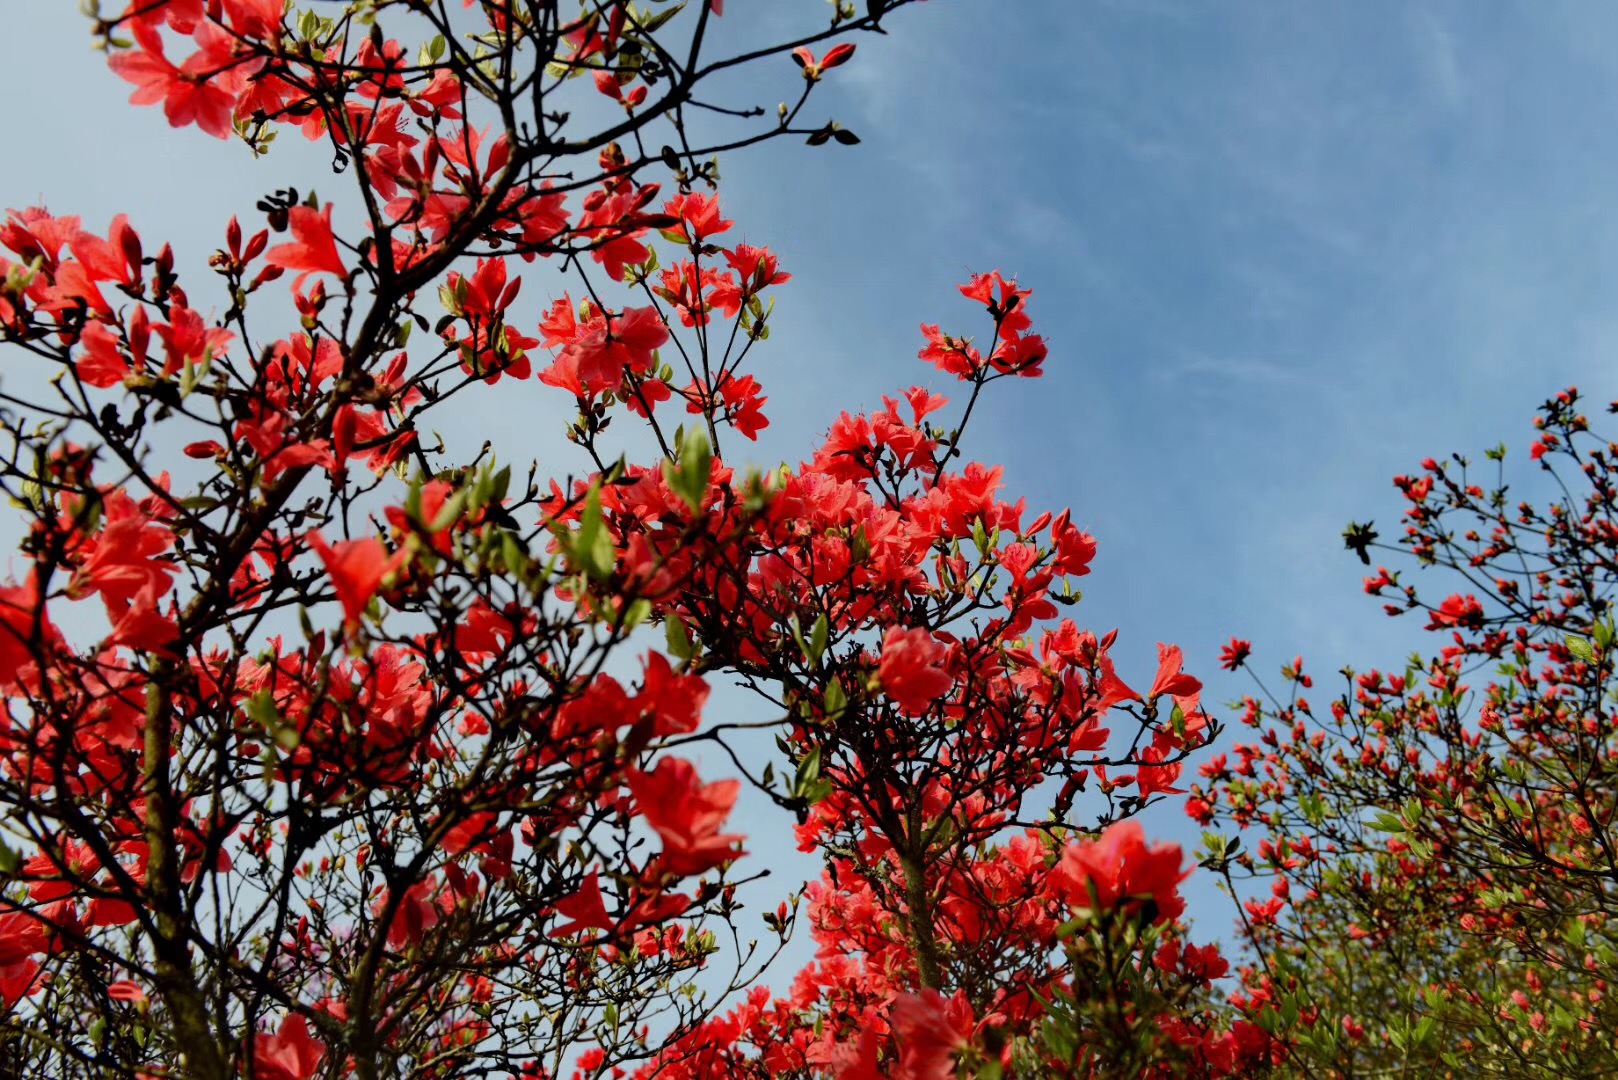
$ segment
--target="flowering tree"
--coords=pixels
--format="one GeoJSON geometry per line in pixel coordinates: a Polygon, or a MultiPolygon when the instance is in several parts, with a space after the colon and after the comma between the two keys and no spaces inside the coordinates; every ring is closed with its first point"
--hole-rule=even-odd
{"type": "MultiPolygon", "coordinates": [[[[1422,615],[1443,645],[1394,671],[1344,672],[1347,688],[1325,711],[1310,706],[1301,659],[1283,670],[1290,692],[1247,699],[1243,719],[1260,737],[1203,767],[1210,787],[1194,789],[1189,810],[1205,823],[1226,822],[1262,835],[1256,847],[1210,836],[1210,863],[1228,875],[1271,881],[1271,892],[1245,902],[1244,923],[1256,956],[1237,1001],[1325,1075],[1441,1074],[1450,1069],[1510,1077],[1606,1075],[1618,1067],[1611,1035],[1616,1017],[1607,994],[1618,960],[1614,922],[1618,797],[1614,734],[1614,590],[1618,583],[1618,445],[1592,435],[1574,389],[1544,404],[1531,452],[1554,492],[1543,506],[1511,499],[1504,478],[1505,447],[1489,451],[1495,478],[1481,481],[1464,458],[1424,462],[1421,476],[1395,478],[1409,504],[1399,545],[1381,545],[1369,525],[1352,525],[1345,536],[1369,566],[1371,549],[1400,551],[1449,577],[1433,600],[1385,566],[1364,581],[1367,593],[1385,598],[1388,615],[1422,615]]],[[[1238,640],[1226,652],[1227,667],[1245,665],[1249,646],[1238,640]]]]}
{"type": "Polygon", "coordinates": [[[715,58],[705,46],[721,7],[542,0],[364,0],[300,10],[277,0],[139,0],[94,25],[114,70],[173,123],[264,150],[282,131],[326,141],[355,190],[343,207],[284,190],[257,201],[263,228],[231,221],[201,283],[120,215],[102,232],[40,208],[12,212],[0,234],[0,333],[30,369],[5,391],[0,481],[24,517],[23,571],[0,591],[0,798],[8,816],[0,858],[0,1041],[25,1075],[271,1077],[740,1073],[902,1077],[1233,1073],[1272,1055],[1256,1025],[1220,1025],[1207,995],[1224,962],[1183,940],[1180,850],[1148,843],[1130,816],[1177,785],[1183,757],[1216,732],[1173,646],[1142,695],[1113,671],[1111,643],[1056,617],[1096,550],[1066,512],[1033,514],[1001,495],[1000,469],[962,459],[965,427],[989,383],[1040,375],[1046,352],[1015,282],[978,274],[961,291],[989,317],[984,345],[926,326],[921,357],[964,384],[961,408],[918,386],[873,416],[842,416],[800,466],[737,473],[722,452],[768,424],[748,359],[767,335],[774,290],[789,279],[770,250],[726,241],[713,155],[781,136],[852,145],[852,132],[803,118],[814,87],[855,52],[845,34],[879,29],[907,0],[844,5],[798,38],[715,58]],[[520,473],[423,439],[430,413],[499,384],[573,403],[579,475],[520,473]],[[762,871],[727,820],[744,782],[798,816],[797,843],[826,856],[825,878],[746,924],[736,886],[762,871]],[[705,97],[710,79],[746,63],[789,81],[794,96],[773,113],[705,97]],[[780,999],[754,982],[806,906],[819,956],[780,999]],[[757,717],[727,725],[702,719],[710,678],[732,678],[759,695],[757,717]],[[573,285],[550,303],[520,304],[523,263],[557,264],[573,285]],[[752,761],[734,737],[746,727],[774,730],[780,758],[752,761]],[[701,777],[689,758],[694,745],[716,748],[734,775],[701,777]],[[695,113],[733,127],[702,143],[695,113]],[[635,464],[629,426],[655,453],[635,464]]]}

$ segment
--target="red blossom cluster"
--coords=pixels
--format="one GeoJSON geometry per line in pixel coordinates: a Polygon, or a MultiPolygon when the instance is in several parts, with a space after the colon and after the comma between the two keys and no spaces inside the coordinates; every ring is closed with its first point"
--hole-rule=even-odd
{"type": "Polygon", "coordinates": [[[924,325],[922,357],[970,387],[952,427],[947,398],[918,385],[869,415],[842,413],[800,463],[759,472],[724,458],[726,441],[767,427],[763,386],[748,367],[787,275],[771,250],[727,238],[710,153],[785,134],[851,145],[852,132],[798,121],[813,89],[855,54],[846,32],[878,29],[904,1],[835,9],[828,28],[705,67],[697,58],[720,4],[649,10],[621,0],[470,4],[466,14],[400,0],[300,9],[262,0],[137,0],[95,25],[116,71],[172,123],[265,148],[287,126],[327,143],[358,194],[341,204],[287,190],[263,198],[251,236],[232,218],[200,284],[119,216],[103,235],[41,208],[10,212],[0,239],[0,337],[55,389],[0,416],[0,481],[28,525],[17,578],[0,590],[0,796],[9,824],[0,848],[0,1036],[35,1075],[156,1077],[605,1076],[1233,1076],[1264,1068],[1279,1044],[1217,1008],[1218,950],[1186,941],[1181,849],[1148,842],[1133,815],[1179,788],[1184,759],[1216,736],[1179,648],[1165,645],[1145,694],[1114,670],[1113,641],[1061,616],[1097,549],[1069,512],[1034,512],[1004,491],[1002,467],[966,458],[965,425],[989,382],[1041,375],[1047,346],[1032,330],[1028,290],[990,272],[959,290],[990,319],[989,348],[924,325]],[[434,409],[495,385],[570,402],[578,472],[528,473],[424,439],[434,409]],[[705,76],[751,58],[795,60],[801,96],[760,129],[705,149],[692,144],[684,109],[754,119],[698,97],[705,76]],[[762,912],[766,946],[748,945],[765,853],[796,821],[797,846],[823,856],[822,878],[762,912]],[[756,981],[801,917],[817,953],[777,996],[756,981]],[[547,305],[524,293],[523,263],[550,257],[575,283],[547,305]],[[711,684],[725,679],[756,695],[746,722],[705,719],[711,684]],[[265,334],[264,291],[286,275],[294,328],[265,334]],[[744,785],[781,808],[778,820],[735,821],[744,785]],[[571,121],[603,94],[623,107],[598,131],[571,121]],[[774,734],[775,754],[744,750],[745,729],[774,734]],[[387,28],[435,29],[413,52],[387,28]],[[658,450],[638,461],[615,422],[658,450]]]}

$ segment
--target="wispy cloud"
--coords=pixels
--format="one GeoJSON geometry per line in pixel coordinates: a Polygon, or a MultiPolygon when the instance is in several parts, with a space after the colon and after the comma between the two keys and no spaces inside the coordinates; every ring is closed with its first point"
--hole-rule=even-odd
{"type": "Polygon", "coordinates": [[[1316,375],[1297,365],[1252,357],[1226,356],[1200,354],[1186,356],[1152,369],[1152,378],[1159,383],[1177,383],[1200,380],[1272,386],[1302,386],[1316,384],[1316,375]]]}
{"type": "Polygon", "coordinates": [[[1465,103],[1466,83],[1457,54],[1454,36],[1430,11],[1412,9],[1413,30],[1418,46],[1425,59],[1430,82],[1439,100],[1449,108],[1459,108],[1465,103]]]}

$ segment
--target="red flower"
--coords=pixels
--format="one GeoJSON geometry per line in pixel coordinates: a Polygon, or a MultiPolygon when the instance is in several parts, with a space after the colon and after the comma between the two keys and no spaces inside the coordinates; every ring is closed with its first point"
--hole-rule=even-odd
{"type": "Polygon", "coordinates": [[[1031,320],[1026,314],[1024,301],[1031,295],[1032,289],[1019,289],[1015,280],[1006,281],[997,270],[991,273],[976,274],[970,282],[959,287],[959,291],[967,298],[983,303],[999,323],[999,335],[1002,340],[1011,341],[1030,328],[1031,320]]]}
{"type": "Polygon", "coordinates": [[[129,101],[138,105],[162,103],[170,126],[180,127],[195,123],[205,132],[223,140],[233,134],[232,115],[237,89],[246,73],[239,67],[227,72],[225,68],[231,63],[228,34],[210,25],[198,31],[197,40],[206,46],[179,67],[167,59],[159,31],[137,22],[132,29],[138,48],[109,58],[109,68],[136,88],[129,101]]]}
{"type": "Polygon", "coordinates": [[[303,206],[293,207],[287,215],[294,241],[270,248],[265,255],[265,261],[269,264],[302,273],[293,288],[300,288],[302,280],[312,273],[323,272],[342,277],[346,272],[337,247],[331,224],[332,204],[328,204],[321,210],[303,206]]]}
{"type": "Polygon", "coordinates": [[[571,921],[554,928],[549,934],[553,937],[567,937],[586,930],[611,930],[614,924],[606,908],[599,884],[599,872],[593,871],[584,878],[578,891],[556,904],[555,912],[571,921]]]}
{"type": "Polygon", "coordinates": [[[730,220],[722,218],[717,197],[697,192],[673,196],[664,206],[664,212],[680,220],[680,229],[676,231],[666,231],[665,235],[676,241],[697,244],[716,234],[729,230],[734,223],[730,220]]]}
{"type": "Polygon", "coordinates": [[[258,454],[264,479],[269,483],[286,470],[319,464],[335,473],[338,464],[326,439],[316,439],[305,442],[294,439],[288,431],[288,414],[260,408],[258,417],[240,420],[235,429],[235,437],[249,446],[258,454]]]}
{"type": "Polygon", "coordinates": [[[918,354],[919,358],[933,364],[941,370],[964,380],[972,379],[983,364],[981,355],[971,344],[970,339],[962,339],[943,333],[938,325],[922,324],[921,330],[928,343],[918,354]]]}
{"type": "Polygon", "coordinates": [[[137,1004],[144,1003],[147,999],[144,989],[138,984],[132,981],[124,980],[111,983],[107,988],[107,994],[110,999],[124,1001],[137,1004]]]}
{"type": "Polygon", "coordinates": [[[1071,524],[1069,510],[1064,510],[1050,525],[1050,535],[1058,556],[1052,566],[1055,573],[1068,576],[1083,576],[1090,573],[1090,565],[1097,553],[1097,544],[1094,538],[1071,524]]]}
{"type": "Polygon", "coordinates": [[[79,341],[83,349],[74,365],[79,377],[87,385],[98,388],[106,388],[121,384],[125,377],[132,373],[132,367],[120,349],[117,337],[101,321],[89,321],[81,332],[79,341]]]}
{"type": "Polygon", "coordinates": [[[282,0],[226,0],[224,6],[232,24],[237,31],[245,36],[275,40],[282,22],[284,7],[282,0]]]}
{"type": "Polygon", "coordinates": [[[1179,646],[1158,643],[1159,667],[1148,697],[1153,698],[1166,694],[1179,698],[1185,698],[1197,694],[1203,686],[1199,680],[1182,672],[1183,653],[1179,646]]]}
{"type": "Polygon", "coordinates": [[[910,1080],[951,1080],[956,1074],[955,1050],[965,1045],[974,1027],[971,1011],[963,992],[948,1000],[936,990],[928,989],[919,994],[901,993],[891,1007],[889,1021],[899,1046],[899,1058],[894,1076],[910,1080]]]}
{"type": "Polygon", "coordinates": [[[59,638],[58,632],[47,616],[43,597],[35,579],[31,577],[25,585],[0,587],[0,686],[11,687],[17,683],[19,673],[35,664],[37,656],[48,652],[59,638]]]}
{"type": "Polygon", "coordinates": [[[195,310],[185,306],[175,306],[171,314],[171,324],[156,324],[153,328],[165,345],[164,375],[179,373],[188,364],[199,364],[210,358],[222,356],[229,347],[234,338],[234,333],[221,327],[209,327],[195,310]]]}
{"type": "Polygon", "coordinates": [[[791,54],[794,60],[803,70],[805,78],[816,82],[825,71],[845,63],[853,54],[856,48],[854,44],[845,42],[834,46],[818,62],[808,47],[800,47],[791,54]]]}
{"type": "Polygon", "coordinates": [[[1252,647],[1249,641],[1233,637],[1222,649],[1220,655],[1220,666],[1226,671],[1234,671],[1243,666],[1250,655],[1252,647]]]}
{"type": "Polygon", "coordinates": [[[792,275],[779,271],[777,256],[767,248],[755,247],[744,243],[723,252],[726,261],[738,276],[741,290],[744,294],[749,295],[766,286],[782,284],[790,280],[792,275]]]}
{"type": "Polygon", "coordinates": [[[390,555],[385,544],[375,536],[329,544],[317,529],[308,535],[307,541],[324,562],[344,611],[345,627],[355,626],[385,577],[401,566],[406,554],[402,549],[390,555]]]}
{"type": "MultiPolygon", "coordinates": [[[[769,399],[761,395],[761,388],[752,375],[737,376],[726,374],[717,392],[724,405],[724,416],[734,428],[746,438],[756,441],[758,431],[770,425],[762,411],[762,407],[769,399]]],[[[692,410],[688,404],[688,411],[702,411],[692,410]]]]}
{"type": "Polygon", "coordinates": [[[255,1039],[251,1074],[258,1080],[309,1080],[318,1072],[326,1047],[309,1033],[306,1018],[294,1012],[284,1019],[277,1034],[258,1033],[255,1039]]]}
{"type": "Polygon", "coordinates": [[[1183,765],[1180,761],[1165,762],[1173,751],[1170,746],[1161,744],[1165,733],[1160,732],[1153,744],[1141,750],[1139,754],[1139,765],[1136,772],[1136,783],[1139,796],[1143,799],[1149,799],[1154,793],[1179,794],[1184,790],[1174,786],[1183,771],[1183,765]]]}
{"type": "Polygon", "coordinates": [[[23,911],[15,911],[0,915],[0,967],[14,965],[46,951],[50,945],[46,923],[34,915],[23,911]]]}
{"type": "Polygon", "coordinates": [[[924,714],[954,687],[954,679],[943,667],[948,655],[947,647],[936,641],[927,630],[919,628],[905,629],[893,626],[884,637],[879,673],[883,690],[908,715],[919,716],[924,714]]]}
{"type": "MultiPolygon", "coordinates": [[[[430,875],[406,888],[386,929],[386,939],[390,948],[401,951],[413,944],[421,941],[426,931],[438,924],[440,913],[438,900],[440,889],[434,876],[430,875]]],[[[372,907],[373,916],[380,918],[386,910],[391,895],[391,891],[379,897],[372,907]]],[[[453,904],[453,896],[446,896],[450,900],[453,904]]]]}
{"type": "Polygon", "coordinates": [[[576,320],[569,299],[565,296],[552,307],[541,328],[546,346],[564,345],[555,364],[541,375],[541,381],[581,394],[618,389],[622,384],[626,368],[642,375],[653,369],[653,352],[668,341],[669,331],[653,307],[630,308],[615,316],[604,316],[593,310],[582,324],[576,320]]]}
{"type": "Polygon", "coordinates": [[[1483,607],[1475,596],[1454,594],[1445,599],[1438,609],[1431,612],[1431,620],[1426,628],[1430,630],[1453,626],[1475,629],[1482,626],[1485,615],[1483,607]]]}
{"type": "Polygon", "coordinates": [[[633,768],[627,772],[627,781],[642,816],[661,837],[664,847],[658,863],[665,872],[682,877],[700,874],[744,854],[733,845],[745,838],[738,834],[719,833],[735,802],[741,783],[734,779],[704,785],[690,761],[665,756],[650,774],[633,768]]]}
{"type": "Polygon", "coordinates": [[[642,691],[636,696],[633,706],[636,713],[644,715],[650,723],[650,734],[658,737],[693,732],[699,726],[702,709],[709,695],[709,686],[700,675],[676,673],[662,653],[651,652],[645,662],[645,673],[642,691]]]}
{"type": "Polygon", "coordinates": [[[113,601],[108,598],[108,611],[112,624],[112,632],[106,641],[107,645],[125,645],[133,649],[147,651],[161,650],[178,638],[179,629],[174,619],[162,613],[160,606],[161,595],[157,583],[149,583],[124,607],[117,609],[113,601]]]}
{"type": "Polygon", "coordinates": [[[1147,847],[1140,824],[1132,820],[1112,824],[1097,840],[1069,844],[1049,878],[1056,896],[1078,912],[1108,911],[1135,901],[1150,901],[1155,907],[1155,920],[1161,922],[1178,918],[1186,906],[1176,890],[1191,872],[1181,870],[1181,849],[1178,844],[1162,843],[1147,847]]]}

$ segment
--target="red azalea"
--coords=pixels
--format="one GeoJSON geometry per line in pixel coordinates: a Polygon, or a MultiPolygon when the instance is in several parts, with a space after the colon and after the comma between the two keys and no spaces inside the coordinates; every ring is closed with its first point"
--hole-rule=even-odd
{"type": "Polygon", "coordinates": [[[100,320],[86,323],[79,340],[83,349],[74,367],[81,381],[93,387],[107,388],[121,384],[133,370],[128,360],[121,351],[117,337],[100,320]]]}
{"type": "Polygon", "coordinates": [[[1008,281],[997,271],[989,273],[974,275],[973,280],[958,288],[964,297],[983,303],[998,321],[1000,338],[1008,341],[1021,336],[1031,325],[1031,320],[1026,313],[1024,301],[1032,294],[1032,289],[1018,289],[1015,279],[1008,281]]]}
{"type": "Polygon", "coordinates": [[[384,578],[402,565],[407,552],[401,549],[390,554],[385,544],[375,536],[329,544],[317,529],[305,538],[324,563],[343,608],[345,626],[356,626],[370,601],[377,593],[384,578]]]}
{"type": "Polygon", "coordinates": [[[699,192],[693,192],[674,196],[664,206],[664,212],[679,219],[682,227],[679,232],[669,232],[670,236],[691,244],[700,244],[709,237],[729,230],[734,223],[730,220],[722,218],[717,197],[699,192]]]}
{"type": "Polygon", "coordinates": [[[558,915],[567,918],[568,922],[557,926],[550,931],[551,937],[565,937],[589,930],[612,930],[614,923],[606,908],[599,884],[599,872],[593,871],[586,876],[577,892],[557,902],[555,909],[558,915]]]}
{"type": "Polygon", "coordinates": [[[1202,686],[1200,680],[1182,672],[1183,662],[1183,653],[1179,646],[1158,643],[1159,667],[1147,697],[1152,698],[1167,694],[1177,698],[1187,698],[1198,693],[1202,686]]]}
{"type": "Polygon", "coordinates": [[[750,295],[767,286],[782,284],[791,280],[791,275],[778,270],[777,256],[766,247],[754,247],[744,243],[724,252],[725,259],[739,279],[742,293],[750,295]]]}
{"type": "Polygon", "coordinates": [[[805,78],[816,82],[824,71],[845,63],[855,52],[855,44],[844,42],[833,46],[818,62],[808,47],[801,47],[792,51],[792,58],[803,70],[805,78]]]}
{"type": "Polygon", "coordinates": [[[918,354],[919,358],[933,364],[941,370],[963,380],[973,379],[984,364],[979,351],[972,347],[970,339],[962,339],[943,333],[937,325],[922,324],[921,330],[928,343],[918,354]]]}
{"type": "Polygon", "coordinates": [[[587,393],[618,389],[623,383],[626,370],[641,374],[649,373],[653,365],[653,352],[669,340],[668,329],[652,307],[630,308],[615,316],[603,316],[595,311],[581,324],[576,321],[571,310],[563,310],[560,300],[541,327],[546,346],[565,344],[556,363],[541,376],[541,381],[587,393]]]}
{"type": "Polygon", "coordinates": [[[264,1032],[257,1033],[254,1042],[251,1075],[257,1080],[311,1080],[318,1071],[325,1053],[325,1045],[310,1034],[305,1017],[300,1013],[291,1013],[284,1018],[276,1034],[264,1032]]]}
{"type": "Polygon", "coordinates": [[[699,726],[702,709],[709,695],[709,685],[700,675],[675,673],[664,654],[653,652],[647,656],[642,690],[634,700],[633,707],[636,712],[644,714],[650,722],[650,734],[657,737],[693,732],[699,726]]]}
{"type": "Polygon", "coordinates": [[[1097,544],[1094,538],[1071,524],[1070,510],[1063,510],[1050,525],[1050,536],[1056,548],[1056,559],[1051,568],[1057,573],[1068,576],[1084,576],[1090,574],[1090,564],[1097,554],[1097,544]]]}
{"type": "Polygon", "coordinates": [[[164,375],[176,374],[189,364],[200,364],[209,359],[223,356],[236,335],[221,327],[209,327],[198,311],[183,305],[177,305],[171,311],[170,324],[155,324],[153,329],[164,343],[166,357],[163,371],[164,375]]]}
{"type": "Polygon", "coordinates": [[[967,1043],[974,1026],[971,1010],[962,991],[949,1000],[937,990],[928,989],[918,993],[902,993],[895,1000],[889,1013],[889,1022],[899,1046],[899,1058],[894,1076],[914,1080],[953,1080],[956,1074],[955,1052],[967,1043]]]}
{"type": "Polygon", "coordinates": [[[1150,900],[1155,907],[1155,921],[1162,922],[1177,919],[1185,909],[1177,888],[1191,873],[1181,870],[1182,852],[1178,844],[1160,843],[1148,848],[1139,822],[1128,820],[1111,825],[1098,839],[1069,844],[1049,877],[1055,894],[1077,912],[1107,912],[1131,901],[1150,900]]]}
{"type": "MultiPolygon", "coordinates": [[[[108,62],[110,69],[137,88],[130,98],[131,103],[141,105],[162,103],[170,126],[181,127],[194,123],[205,132],[218,138],[227,138],[233,133],[232,114],[239,75],[233,78],[220,72],[221,63],[229,64],[228,53],[225,57],[210,56],[207,50],[197,53],[180,68],[167,59],[159,31],[138,22],[132,29],[137,48],[111,56],[108,62]]],[[[222,35],[218,28],[208,28],[222,35]]]]}
{"type": "Polygon", "coordinates": [[[879,673],[883,691],[908,715],[920,716],[939,703],[954,687],[954,678],[943,668],[948,656],[948,648],[937,641],[926,629],[893,627],[888,630],[883,641],[879,673]]]}
{"type": "Polygon", "coordinates": [[[1219,661],[1222,668],[1228,671],[1234,671],[1243,666],[1251,653],[1252,647],[1249,641],[1233,637],[1221,650],[1219,661]]]}
{"type": "Polygon", "coordinates": [[[735,846],[744,836],[719,833],[739,794],[740,782],[732,779],[704,785],[690,761],[664,756],[650,774],[633,768],[625,774],[640,813],[664,841],[658,864],[663,871],[681,877],[698,875],[743,855],[735,846]]]}
{"type": "Polygon", "coordinates": [[[47,654],[61,636],[49,618],[45,608],[44,599],[35,579],[31,577],[25,585],[0,587],[0,686],[11,687],[16,685],[20,673],[36,664],[38,657],[47,654]]]}
{"type": "Polygon", "coordinates": [[[1431,613],[1431,620],[1426,628],[1430,630],[1448,627],[1460,627],[1476,629],[1482,626],[1485,618],[1485,613],[1480,601],[1473,595],[1454,594],[1445,599],[1439,607],[1431,613]]]}
{"type": "Polygon", "coordinates": [[[265,255],[265,261],[271,265],[300,273],[299,284],[312,273],[323,272],[341,277],[346,274],[331,225],[333,206],[329,203],[321,210],[303,206],[292,207],[288,214],[288,220],[293,237],[293,241],[270,248],[265,255]]]}

